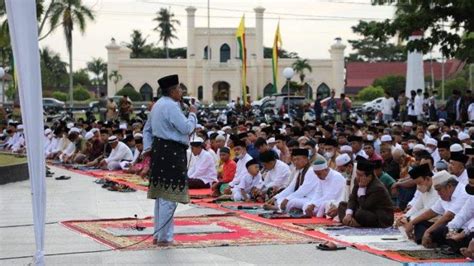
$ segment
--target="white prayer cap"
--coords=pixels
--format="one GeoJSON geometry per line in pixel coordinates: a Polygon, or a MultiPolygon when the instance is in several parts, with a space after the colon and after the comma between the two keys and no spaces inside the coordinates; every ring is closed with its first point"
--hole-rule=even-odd
{"type": "Polygon", "coordinates": [[[285,135],[286,135],[286,130],[282,128],[280,128],[280,134],[285,135]]]}
{"type": "Polygon", "coordinates": [[[210,138],[210,136],[214,133],[216,133],[212,131],[208,131],[207,134],[208,138],[210,138]]]}
{"type": "Polygon", "coordinates": [[[316,159],[316,160],[313,164],[313,169],[314,171],[318,171],[323,170],[328,168],[328,165],[326,159],[316,159]]]}
{"type": "Polygon", "coordinates": [[[258,126],[261,128],[267,127],[267,124],[266,123],[262,123],[258,126]]]}
{"type": "Polygon", "coordinates": [[[413,127],[413,123],[410,121],[406,121],[405,123],[404,121],[402,125],[405,127],[413,127]]]}
{"type": "Polygon", "coordinates": [[[205,142],[204,141],[201,137],[196,136],[190,140],[190,143],[196,144],[201,143],[201,144],[205,142]]]}
{"type": "Polygon", "coordinates": [[[74,127],[72,127],[69,132],[69,134],[72,133],[79,133],[82,131],[78,128],[74,127]]]}
{"type": "Polygon", "coordinates": [[[445,134],[441,136],[441,140],[444,140],[452,138],[449,136],[451,135],[446,134],[445,134]]]}
{"type": "Polygon", "coordinates": [[[335,164],[336,162],[336,166],[341,166],[345,165],[350,162],[351,162],[351,160],[350,156],[346,153],[345,153],[343,154],[342,154],[336,157],[335,164]]]}
{"type": "Polygon", "coordinates": [[[85,140],[89,140],[93,138],[94,134],[90,131],[86,133],[85,136],[85,140]]]}
{"type": "Polygon", "coordinates": [[[389,135],[382,135],[381,140],[381,142],[392,142],[393,140],[391,136],[389,135]]]}
{"type": "Polygon", "coordinates": [[[368,141],[373,141],[374,140],[374,136],[370,134],[369,133],[366,137],[368,141]]]}
{"type": "Polygon", "coordinates": [[[438,172],[432,177],[432,181],[433,185],[434,186],[445,183],[445,182],[449,180],[452,176],[450,173],[445,170],[443,170],[438,172]]]}
{"type": "Polygon", "coordinates": [[[25,127],[21,124],[20,123],[17,127],[18,130],[23,130],[24,128],[25,127]]]}
{"type": "Polygon", "coordinates": [[[463,141],[471,138],[470,137],[467,133],[466,133],[462,132],[458,134],[458,136],[459,140],[463,141]]]}
{"type": "Polygon", "coordinates": [[[432,145],[437,146],[438,144],[437,140],[436,140],[433,138],[428,138],[425,142],[426,145],[432,145]]]}
{"type": "Polygon", "coordinates": [[[276,142],[276,141],[274,137],[272,137],[268,139],[267,142],[269,144],[277,143],[276,142]]]}
{"type": "Polygon", "coordinates": [[[361,119],[358,119],[356,122],[356,124],[360,125],[364,123],[365,122],[361,119]]]}
{"type": "Polygon", "coordinates": [[[453,143],[450,147],[450,152],[463,152],[463,148],[460,144],[456,143],[454,145],[453,143]]]}
{"type": "Polygon", "coordinates": [[[224,130],[222,131],[229,130],[232,128],[230,126],[225,126],[221,129],[224,130]]]}
{"type": "Polygon", "coordinates": [[[437,121],[439,122],[446,123],[446,120],[443,118],[441,118],[437,121]]]}
{"type": "Polygon", "coordinates": [[[427,129],[430,130],[434,130],[438,129],[437,125],[431,124],[433,125],[429,125],[427,129]]]}
{"type": "Polygon", "coordinates": [[[119,129],[126,130],[127,128],[127,124],[120,124],[119,127],[119,129]]]}
{"type": "Polygon", "coordinates": [[[400,122],[394,122],[390,125],[393,127],[396,126],[400,126],[403,124],[400,122]]]}
{"type": "Polygon", "coordinates": [[[136,138],[143,138],[143,134],[139,133],[135,133],[133,137],[136,138]]]}
{"type": "Polygon", "coordinates": [[[99,132],[101,131],[97,128],[93,128],[89,131],[92,132],[94,134],[95,132],[99,132]]]}
{"type": "Polygon", "coordinates": [[[413,148],[413,152],[414,152],[422,150],[426,150],[426,147],[422,144],[416,144],[413,148]]]}
{"type": "Polygon", "coordinates": [[[71,122],[67,124],[67,128],[70,129],[74,127],[74,123],[71,122]]]}
{"type": "Polygon", "coordinates": [[[49,128],[47,128],[46,130],[45,128],[44,135],[48,135],[52,133],[52,130],[49,128]]]}
{"type": "Polygon", "coordinates": [[[346,152],[352,152],[352,147],[348,145],[344,145],[340,147],[340,151],[341,153],[346,152]]]}
{"type": "Polygon", "coordinates": [[[224,135],[219,135],[216,137],[216,141],[217,140],[225,141],[226,139],[224,135]]]}
{"type": "Polygon", "coordinates": [[[113,135],[114,136],[110,136],[108,139],[109,144],[110,143],[118,141],[118,140],[117,136],[113,135]]]}
{"type": "Polygon", "coordinates": [[[309,140],[306,136],[302,136],[297,139],[298,142],[303,141],[309,141],[309,140]]]}
{"type": "Polygon", "coordinates": [[[219,134],[217,135],[225,135],[226,133],[224,131],[220,130],[216,132],[219,134]]]}

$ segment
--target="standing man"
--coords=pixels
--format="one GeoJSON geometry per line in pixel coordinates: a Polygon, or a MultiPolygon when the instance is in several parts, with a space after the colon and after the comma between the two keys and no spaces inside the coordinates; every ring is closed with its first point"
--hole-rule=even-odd
{"type": "Polygon", "coordinates": [[[396,104],[395,100],[391,96],[389,91],[385,91],[385,96],[383,100],[382,101],[382,106],[383,122],[387,124],[392,121],[393,117],[393,112],[396,106],[396,104]]]}
{"type": "Polygon", "coordinates": [[[189,143],[189,137],[195,129],[197,122],[196,111],[196,107],[190,105],[188,118],[186,118],[180,108],[180,102],[183,93],[179,83],[178,75],[169,75],[158,80],[159,85],[162,90],[163,97],[154,105],[144,128],[144,151],[151,151],[151,170],[150,183],[148,193],[148,198],[155,199],[154,222],[154,238],[153,242],[161,246],[173,245],[173,217],[178,203],[189,203],[187,172],[187,160],[186,153],[189,143]]]}

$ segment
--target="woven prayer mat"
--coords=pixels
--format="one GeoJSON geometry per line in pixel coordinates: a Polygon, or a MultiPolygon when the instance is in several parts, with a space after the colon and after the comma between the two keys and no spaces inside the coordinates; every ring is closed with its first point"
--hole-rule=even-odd
{"type": "Polygon", "coordinates": [[[335,224],[333,221],[325,219],[320,219],[321,221],[316,222],[318,223],[291,223],[294,225],[304,230],[316,230],[322,228],[326,228],[329,226],[335,226],[335,224]]]}
{"type": "Polygon", "coordinates": [[[270,214],[274,212],[273,210],[266,210],[264,209],[260,206],[254,206],[236,205],[220,205],[223,207],[230,210],[237,211],[242,211],[246,213],[251,214],[257,215],[266,213],[270,214]]]}
{"type": "MultiPolygon", "coordinates": [[[[255,222],[247,219],[235,216],[221,216],[203,217],[198,216],[196,217],[175,217],[175,226],[198,225],[208,225],[215,224],[233,232],[201,234],[187,234],[175,235],[175,245],[169,248],[190,248],[224,246],[255,245],[288,244],[300,244],[315,243],[314,239],[305,235],[293,232],[280,228],[255,222]]],[[[159,248],[152,244],[152,237],[148,236],[125,236],[121,237],[115,236],[106,229],[111,228],[135,228],[137,225],[137,220],[132,218],[124,219],[87,220],[79,221],[65,221],[60,223],[70,229],[93,239],[112,248],[132,250],[159,248]]],[[[142,227],[153,227],[153,222],[151,217],[143,220],[139,220],[138,225],[142,227]]]]}
{"type": "Polygon", "coordinates": [[[414,259],[421,260],[429,260],[448,259],[464,259],[464,256],[463,256],[459,254],[450,255],[442,254],[439,250],[435,250],[431,249],[429,250],[398,250],[397,252],[402,255],[410,257],[414,259]]]}
{"type": "MultiPolygon", "coordinates": [[[[220,226],[216,224],[204,225],[178,225],[174,227],[174,235],[189,234],[202,234],[225,233],[229,233],[234,232],[233,230],[220,226]]],[[[104,229],[109,233],[116,237],[133,236],[148,236],[154,233],[154,227],[139,227],[123,228],[109,227],[104,229]]]]}

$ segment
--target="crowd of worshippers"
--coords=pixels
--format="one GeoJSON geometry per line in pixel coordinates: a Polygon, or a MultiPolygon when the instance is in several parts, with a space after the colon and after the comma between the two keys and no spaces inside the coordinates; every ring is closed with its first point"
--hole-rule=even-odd
{"type": "MultiPolygon", "coordinates": [[[[266,209],[287,212],[298,210],[307,216],[324,217],[355,227],[399,227],[413,240],[427,247],[448,245],[456,252],[460,252],[470,244],[474,230],[474,150],[471,146],[474,138],[474,123],[449,122],[443,119],[433,123],[394,122],[388,125],[378,121],[350,123],[331,122],[327,123],[308,123],[298,120],[283,119],[267,124],[258,124],[252,121],[241,121],[234,125],[212,124],[198,125],[190,140],[187,158],[189,189],[211,188],[214,198],[263,203],[266,209]],[[399,218],[395,219],[395,212],[404,212],[399,218]]],[[[47,159],[56,160],[65,164],[78,164],[110,170],[122,170],[145,177],[149,174],[151,153],[144,150],[142,132],[145,122],[133,119],[128,122],[96,122],[86,123],[82,120],[72,123],[57,122],[44,130],[44,152],[47,159]]],[[[25,148],[22,124],[10,123],[1,144],[4,150],[18,152],[25,148]]]]}

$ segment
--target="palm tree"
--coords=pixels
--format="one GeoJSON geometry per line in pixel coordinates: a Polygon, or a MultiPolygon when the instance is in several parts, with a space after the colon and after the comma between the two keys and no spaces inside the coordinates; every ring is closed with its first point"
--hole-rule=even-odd
{"type": "Polygon", "coordinates": [[[85,32],[86,24],[86,20],[94,21],[94,16],[93,11],[89,8],[83,5],[82,0],[59,0],[53,3],[51,7],[51,17],[50,21],[51,27],[53,30],[58,24],[62,24],[66,41],[67,48],[69,57],[69,84],[70,106],[73,107],[73,65],[72,61],[73,51],[73,45],[72,33],[75,26],[78,26],[80,31],[82,34],[85,32]]]}
{"type": "Polygon", "coordinates": [[[115,87],[115,92],[117,92],[117,83],[122,79],[122,75],[116,70],[115,70],[110,73],[108,78],[114,83],[115,87]]]}
{"type": "Polygon", "coordinates": [[[292,67],[297,74],[298,74],[302,85],[304,84],[305,74],[305,70],[307,70],[310,72],[312,72],[312,68],[308,62],[308,59],[297,59],[292,65],[292,67]]]}
{"type": "Polygon", "coordinates": [[[100,58],[92,58],[92,61],[91,61],[87,63],[87,67],[88,71],[95,75],[95,80],[97,87],[97,97],[99,97],[100,93],[100,85],[102,82],[103,73],[106,71],[106,63],[100,58]]]}
{"type": "Polygon", "coordinates": [[[131,35],[131,43],[130,43],[126,45],[128,48],[132,50],[131,57],[134,58],[138,58],[143,57],[143,53],[146,46],[146,44],[147,38],[144,38],[140,30],[133,30],[132,34],[131,35]]]}
{"type": "Polygon", "coordinates": [[[180,25],[180,21],[174,18],[175,15],[165,8],[161,8],[157,13],[157,17],[152,20],[158,22],[158,26],[153,29],[158,32],[159,32],[160,36],[159,42],[163,41],[165,52],[166,50],[166,57],[169,58],[168,44],[171,43],[173,39],[178,39],[175,34],[176,30],[175,25],[180,25]]]}

